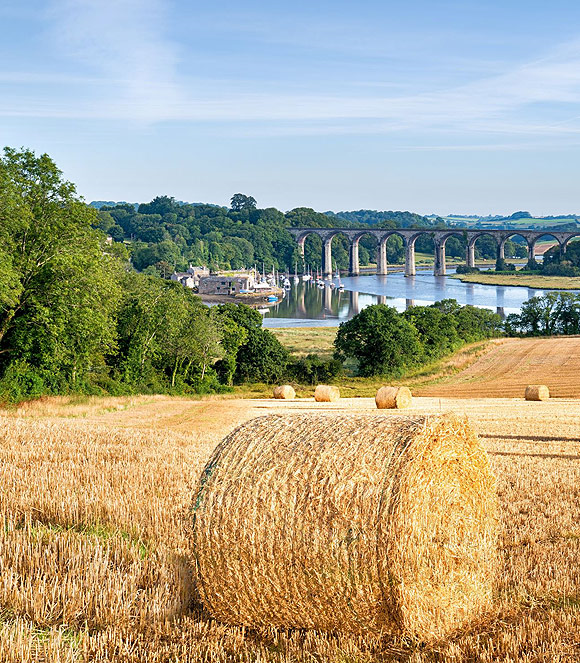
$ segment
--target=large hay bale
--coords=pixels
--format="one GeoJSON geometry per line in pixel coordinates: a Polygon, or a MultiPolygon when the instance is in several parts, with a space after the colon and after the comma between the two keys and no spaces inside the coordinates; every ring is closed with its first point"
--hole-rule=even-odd
{"type": "Polygon", "coordinates": [[[550,395],[548,387],[544,385],[528,385],[525,390],[525,400],[532,401],[542,401],[550,399],[550,395]]]}
{"type": "Polygon", "coordinates": [[[447,415],[419,416],[320,415],[262,416],[235,429],[216,449],[202,474],[194,504],[194,544],[200,597],[210,613],[223,622],[251,626],[291,627],[378,633],[402,631],[426,641],[449,634],[487,611],[492,601],[492,583],[496,565],[497,506],[494,481],[486,454],[466,420],[447,415]]]}
{"type": "Polygon", "coordinates": [[[378,409],[405,409],[411,406],[412,402],[412,394],[408,387],[398,387],[384,386],[378,389],[375,399],[376,405],[378,409]]]}
{"type": "Polygon", "coordinates": [[[318,385],[315,390],[314,399],[318,402],[334,402],[340,400],[340,392],[339,388],[335,386],[323,385],[318,385]]]}
{"type": "Polygon", "coordinates": [[[294,388],[290,385],[283,385],[274,387],[273,394],[274,399],[294,399],[296,395],[294,388]]]}

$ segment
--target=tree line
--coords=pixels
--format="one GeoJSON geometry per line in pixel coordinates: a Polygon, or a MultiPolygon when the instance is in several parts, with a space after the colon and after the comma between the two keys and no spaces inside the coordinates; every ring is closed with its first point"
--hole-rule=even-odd
{"type": "MultiPolygon", "coordinates": [[[[458,305],[449,299],[430,307],[414,307],[403,313],[383,305],[369,307],[338,329],[334,359],[325,361],[314,355],[294,360],[271,332],[262,328],[262,315],[245,305],[228,304],[208,307],[190,290],[160,277],[156,270],[137,271],[130,255],[131,246],[121,242],[109,242],[102,226],[103,216],[83,202],[49,156],[6,148],[0,161],[0,400],[15,400],[47,394],[203,393],[224,391],[248,381],[271,383],[289,379],[306,385],[333,379],[347,367],[360,375],[393,376],[449,354],[463,344],[503,333],[499,317],[484,309],[458,305]]],[[[553,299],[527,302],[518,318],[509,315],[507,329],[511,333],[579,333],[579,299],[562,295],[553,299]]],[[[220,215],[234,225],[236,216],[261,212],[242,193],[235,203],[240,209],[220,215]]],[[[154,212],[125,208],[127,228],[138,229],[128,221],[160,213],[159,202],[153,201],[154,212]]],[[[264,250],[285,242],[274,237],[264,250]]],[[[201,220],[210,210],[204,209],[194,223],[212,223],[201,220]]],[[[308,214],[299,209],[287,214],[308,214]]],[[[252,224],[239,218],[239,225],[252,224]]],[[[173,209],[174,201],[164,201],[173,209]]]]}
{"type": "Polygon", "coordinates": [[[45,394],[83,393],[192,392],[220,391],[249,378],[270,381],[280,376],[280,367],[288,364],[287,352],[270,332],[261,328],[261,314],[247,307],[225,305],[209,308],[190,290],[177,283],[134,271],[125,243],[110,243],[99,227],[98,211],[86,205],[48,156],[6,148],[0,161],[0,399],[13,400],[45,394]]]}
{"type": "MultiPolygon", "coordinates": [[[[206,265],[213,269],[235,269],[251,267],[256,264],[291,272],[296,268],[302,270],[305,264],[315,269],[322,267],[322,244],[319,236],[308,236],[303,257],[289,231],[288,227],[330,227],[387,229],[410,228],[433,230],[446,227],[442,219],[424,217],[408,212],[377,212],[373,214],[364,209],[358,212],[320,213],[309,208],[299,207],[284,213],[274,208],[259,209],[253,197],[238,193],[233,196],[230,208],[213,205],[180,203],[167,196],[160,196],[147,203],[136,206],[128,203],[99,206],[97,227],[117,241],[130,245],[132,263],[137,270],[167,278],[174,271],[184,271],[189,264],[206,265]]],[[[349,240],[340,234],[333,239],[334,267],[345,270],[349,268],[349,240]]],[[[377,240],[371,235],[362,236],[359,246],[359,259],[362,266],[373,264],[376,259],[377,240]]],[[[403,264],[406,257],[402,237],[395,235],[387,241],[387,259],[390,264],[403,264]]],[[[493,237],[481,236],[476,245],[476,259],[496,259],[496,245],[493,237]]],[[[461,258],[465,256],[467,237],[453,236],[446,241],[447,256],[461,258]]],[[[433,238],[428,233],[416,239],[416,252],[434,255],[433,238]]],[[[505,246],[507,257],[526,257],[526,248],[510,239],[505,246]]]]}

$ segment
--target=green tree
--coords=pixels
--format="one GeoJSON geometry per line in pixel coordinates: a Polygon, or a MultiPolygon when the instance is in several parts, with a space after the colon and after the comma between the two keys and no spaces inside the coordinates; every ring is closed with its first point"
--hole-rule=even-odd
{"type": "Polygon", "coordinates": [[[398,375],[416,363],[422,352],[419,336],[416,328],[393,308],[382,304],[378,304],[366,308],[350,320],[341,324],[334,343],[336,358],[343,360],[350,357],[358,361],[358,371],[361,376],[384,375],[398,375]]]}
{"type": "Polygon", "coordinates": [[[428,361],[439,358],[454,351],[460,344],[455,316],[451,314],[447,314],[435,307],[428,307],[414,306],[404,312],[402,316],[417,328],[422,346],[424,356],[428,361]]]}
{"type": "Polygon", "coordinates": [[[236,381],[240,383],[245,381],[271,383],[279,381],[285,376],[289,359],[288,351],[269,330],[257,328],[249,328],[247,332],[248,336],[247,340],[240,348],[237,355],[236,381]]]}
{"type": "Polygon", "coordinates": [[[257,205],[257,201],[252,196],[248,196],[240,193],[237,193],[232,196],[231,201],[231,209],[234,211],[251,210],[256,209],[257,205]]]}
{"type": "Polygon", "coordinates": [[[94,229],[98,222],[96,210],[88,207],[76,195],[74,185],[64,180],[60,171],[47,155],[36,156],[32,151],[5,148],[0,164],[0,274],[0,344],[1,370],[5,370],[11,361],[22,360],[41,371],[54,383],[75,385],[115,347],[114,312],[121,293],[116,280],[122,264],[110,253],[102,233],[94,229]]]}

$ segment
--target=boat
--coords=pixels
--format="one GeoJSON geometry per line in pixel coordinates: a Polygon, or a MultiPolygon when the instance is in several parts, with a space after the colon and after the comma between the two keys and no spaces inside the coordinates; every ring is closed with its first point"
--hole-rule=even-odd
{"type": "Polygon", "coordinates": [[[312,277],[308,270],[302,275],[302,281],[305,282],[309,281],[313,278],[312,277]]]}
{"type": "Polygon", "coordinates": [[[278,301],[278,297],[275,295],[270,295],[267,297],[267,301],[270,302],[276,302],[278,301]]]}
{"type": "Polygon", "coordinates": [[[287,278],[285,278],[283,282],[283,285],[284,289],[289,289],[291,288],[291,284],[289,279],[287,278]]]}
{"type": "Polygon", "coordinates": [[[261,307],[256,310],[263,315],[269,313],[270,309],[266,307],[261,307]]]}
{"type": "Polygon", "coordinates": [[[295,262],[295,273],[293,278],[294,284],[298,284],[299,282],[299,278],[297,274],[297,266],[295,262]]]}

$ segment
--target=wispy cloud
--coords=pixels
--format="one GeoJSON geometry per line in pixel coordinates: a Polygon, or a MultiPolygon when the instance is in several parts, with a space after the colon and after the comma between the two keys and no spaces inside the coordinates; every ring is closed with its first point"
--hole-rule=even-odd
{"type": "MultiPolygon", "coordinates": [[[[334,94],[321,94],[313,88],[307,92],[302,84],[299,91],[288,82],[229,81],[180,73],[178,52],[165,27],[166,3],[162,0],[53,0],[54,36],[63,52],[70,58],[81,62],[83,75],[71,77],[51,75],[56,83],[69,84],[72,91],[63,101],[59,96],[34,98],[31,91],[25,99],[14,94],[0,96],[0,116],[162,122],[193,122],[238,125],[241,134],[287,135],[346,134],[380,134],[411,131],[428,133],[432,136],[456,134],[477,134],[483,137],[506,134],[526,140],[545,137],[558,141],[580,133],[580,39],[557,47],[542,58],[508,68],[496,75],[474,75],[471,82],[446,88],[417,90],[418,82],[411,79],[407,92],[386,86],[363,90],[357,80],[344,80],[334,94]],[[94,95],[88,93],[95,85],[98,90],[94,95]],[[106,90],[101,88],[104,81],[111,86],[106,90]]],[[[26,74],[7,74],[0,82],[26,84],[26,74]]]]}
{"type": "MultiPolygon", "coordinates": [[[[53,0],[51,11],[54,39],[65,54],[81,63],[91,72],[109,81],[112,85],[107,98],[115,98],[118,117],[130,117],[135,120],[156,121],[171,113],[169,109],[179,106],[181,99],[181,92],[177,79],[176,71],[178,60],[177,49],[171,41],[164,37],[165,3],[160,0],[53,0]]],[[[113,106],[105,101],[101,114],[96,108],[94,116],[111,117],[113,106]]],[[[86,109],[80,113],[85,116],[86,109]]]]}

